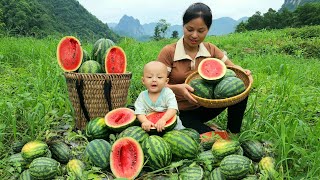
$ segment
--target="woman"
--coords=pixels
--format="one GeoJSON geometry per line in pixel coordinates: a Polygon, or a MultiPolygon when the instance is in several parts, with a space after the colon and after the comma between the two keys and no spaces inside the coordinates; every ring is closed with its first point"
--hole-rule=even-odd
{"type": "MultiPolygon", "coordinates": [[[[193,92],[193,88],[187,84],[184,84],[185,80],[190,73],[197,69],[200,62],[205,58],[212,57],[217,58],[224,62],[227,65],[232,66],[236,66],[221,50],[211,43],[203,42],[207,34],[212,23],[212,14],[210,8],[206,5],[202,3],[194,3],[186,10],[183,16],[183,28],[184,36],[176,43],[168,45],[163,48],[158,56],[158,60],[164,63],[167,67],[169,74],[169,82],[167,86],[172,89],[176,96],[178,103],[180,113],[179,115],[182,122],[183,126],[195,129],[200,133],[203,133],[211,131],[216,128],[207,126],[204,123],[212,119],[221,113],[226,108],[216,108],[214,109],[202,107],[198,105],[196,100],[189,93],[193,92]]],[[[232,133],[239,133],[241,126],[243,117],[247,102],[247,97],[245,100],[227,108],[228,110],[228,116],[227,129],[232,133]]],[[[248,70],[244,70],[251,80],[251,72],[248,70]]]]}

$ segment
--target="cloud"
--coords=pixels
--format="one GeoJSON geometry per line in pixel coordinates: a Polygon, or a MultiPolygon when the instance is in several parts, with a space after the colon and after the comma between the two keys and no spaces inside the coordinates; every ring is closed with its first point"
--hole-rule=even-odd
{"type": "Polygon", "coordinates": [[[79,0],[80,3],[90,12],[102,21],[105,22],[114,22],[118,23],[121,18],[124,14],[128,15],[140,20],[140,23],[145,24],[143,23],[157,22],[161,19],[165,19],[172,24],[182,24],[182,17],[185,10],[188,6],[195,2],[202,2],[208,5],[212,9],[213,13],[214,19],[222,17],[230,17],[236,20],[245,16],[252,16],[257,11],[264,13],[270,8],[278,10],[285,1],[273,0],[240,0],[242,1],[234,0],[201,0],[197,1],[191,0],[143,0],[79,0]]]}

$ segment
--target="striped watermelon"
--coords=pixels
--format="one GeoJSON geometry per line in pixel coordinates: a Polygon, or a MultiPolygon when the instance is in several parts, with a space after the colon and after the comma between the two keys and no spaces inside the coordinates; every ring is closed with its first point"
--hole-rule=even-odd
{"type": "MultiPolygon", "coordinates": [[[[156,123],[157,123],[166,112],[153,112],[149,113],[146,117],[148,120],[155,124],[156,123]]],[[[173,130],[177,123],[177,117],[175,114],[171,119],[167,120],[165,126],[165,130],[162,132],[167,132],[173,130]]],[[[150,133],[153,134],[158,134],[158,133],[155,127],[153,127],[150,129],[150,133]]]]}
{"type": "Polygon", "coordinates": [[[83,172],[85,169],[85,164],[81,161],[77,159],[74,159],[70,160],[67,164],[66,168],[67,168],[68,175],[72,177],[76,177],[75,178],[80,180],[83,176],[83,172]]]}
{"type": "Polygon", "coordinates": [[[144,156],[143,151],[139,143],[134,139],[130,137],[122,137],[124,138],[120,138],[113,143],[110,156],[110,167],[113,174],[116,178],[124,178],[133,179],[138,176],[143,166],[144,162],[144,156]]]}
{"type": "Polygon", "coordinates": [[[261,143],[257,140],[247,140],[242,142],[241,141],[241,146],[244,152],[245,157],[246,156],[252,160],[256,162],[259,162],[263,156],[264,155],[264,151],[262,143],[261,143]]]}
{"type": "Polygon", "coordinates": [[[105,64],[101,64],[104,65],[105,65],[105,69],[106,73],[125,73],[126,71],[127,62],[126,55],[124,51],[121,47],[117,46],[111,46],[107,51],[105,59],[105,64]]]}
{"type": "Polygon", "coordinates": [[[22,157],[28,161],[31,161],[36,158],[39,157],[47,156],[47,155],[49,152],[49,148],[47,144],[45,142],[36,140],[35,141],[31,141],[25,144],[22,149],[21,152],[22,157]]]}
{"type": "Polygon", "coordinates": [[[216,158],[221,159],[228,155],[233,154],[239,151],[240,147],[240,145],[239,141],[235,140],[228,140],[218,139],[213,145],[211,151],[212,149],[212,153],[216,158]]]}
{"type": "Polygon", "coordinates": [[[92,52],[92,56],[91,56],[93,60],[97,61],[101,65],[102,69],[103,72],[107,72],[105,70],[105,59],[107,50],[111,47],[115,45],[115,44],[112,40],[108,39],[100,38],[102,39],[97,40],[94,44],[92,52]]]}
{"type": "Polygon", "coordinates": [[[210,178],[208,179],[213,180],[226,180],[226,179],[222,173],[221,174],[221,170],[220,167],[218,167],[214,169],[210,174],[210,178]]]}
{"type": "Polygon", "coordinates": [[[178,130],[173,130],[168,132],[163,135],[163,139],[167,142],[168,142],[171,148],[173,156],[179,159],[186,159],[184,158],[191,159],[196,158],[199,152],[200,148],[200,147],[196,140],[195,140],[191,137],[185,133],[182,132],[178,130]]]}
{"type": "Polygon", "coordinates": [[[52,156],[52,158],[58,161],[59,162],[64,164],[68,162],[71,156],[71,150],[69,146],[62,141],[56,141],[51,143],[49,148],[51,152],[52,156]]]}
{"type": "Polygon", "coordinates": [[[85,132],[86,136],[91,140],[96,139],[108,139],[108,137],[110,133],[110,131],[105,123],[105,119],[102,117],[98,117],[94,119],[89,121],[86,125],[85,132]]]}
{"type": "Polygon", "coordinates": [[[31,163],[29,168],[31,177],[37,179],[50,179],[56,176],[60,171],[60,163],[55,160],[51,158],[45,157],[40,157],[35,159],[31,162],[31,163]]]}
{"type": "Polygon", "coordinates": [[[232,70],[231,69],[227,69],[224,77],[222,78],[232,77],[236,77],[236,73],[232,70]]]}
{"type": "Polygon", "coordinates": [[[192,163],[192,164],[186,167],[184,167],[180,168],[179,173],[179,178],[183,180],[201,180],[204,176],[204,172],[201,166],[195,163],[192,163]]]}
{"type": "Polygon", "coordinates": [[[231,154],[233,155],[229,155],[223,158],[220,164],[221,173],[228,179],[240,179],[244,177],[249,173],[252,162],[249,158],[245,157],[246,156],[237,155],[231,154]]]}
{"type": "Polygon", "coordinates": [[[103,169],[107,168],[109,166],[109,162],[110,156],[111,146],[109,142],[105,140],[101,139],[96,139],[91,141],[90,141],[86,147],[85,151],[85,155],[92,164],[103,169]]]}
{"type": "Polygon", "coordinates": [[[28,169],[26,170],[25,170],[20,174],[19,179],[20,180],[31,180],[32,178],[30,174],[30,170],[28,169]]]}
{"type": "Polygon", "coordinates": [[[81,73],[102,73],[102,68],[100,64],[99,63],[99,62],[93,60],[90,60],[86,61],[83,63],[81,65],[78,72],[81,73]]]}
{"type": "Polygon", "coordinates": [[[200,138],[200,134],[195,129],[189,128],[183,128],[185,129],[181,129],[180,131],[187,134],[191,137],[198,143],[200,144],[200,140],[201,142],[200,138]]]}
{"type": "Polygon", "coordinates": [[[13,152],[18,153],[20,153],[23,147],[28,141],[27,140],[24,140],[20,141],[15,141],[12,146],[12,148],[13,152]]]}
{"type": "Polygon", "coordinates": [[[226,65],[221,60],[214,58],[207,58],[205,59],[204,59],[199,63],[198,70],[199,75],[208,82],[211,83],[216,83],[222,79],[226,72],[226,65]]]}
{"type": "Polygon", "coordinates": [[[105,117],[105,123],[109,129],[111,129],[116,132],[120,132],[132,125],[136,122],[136,115],[135,115],[133,110],[129,108],[117,108],[110,111],[108,112],[105,117]]]}
{"type": "Polygon", "coordinates": [[[10,156],[9,155],[8,161],[10,166],[11,165],[13,167],[15,167],[19,169],[26,169],[26,168],[29,163],[29,162],[22,157],[21,153],[18,153],[14,154],[10,156]]]}
{"type": "Polygon", "coordinates": [[[208,163],[212,165],[213,166],[218,166],[220,161],[221,160],[219,160],[212,154],[211,150],[206,150],[208,151],[204,151],[198,154],[197,159],[200,162],[208,163]]]}
{"type": "Polygon", "coordinates": [[[125,137],[131,137],[136,140],[137,140],[141,145],[143,141],[149,137],[148,133],[145,131],[139,126],[131,126],[127,128],[120,133],[118,137],[120,138],[125,137]]]}
{"type": "Polygon", "coordinates": [[[172,155],[171,148],[169,144],[159,136],[154,135],[150,135],[147,139],[143,141],[142,146],[143,151],[145,156],[146,161],[147,159],[147,164],[151,169],[156,170],[167,166],[171,163],[172,155]]]}
{"type": "Polygon", "coordinates": [[[213,86],[214,85],[210,84],[203,79],[193,79],[189,84],[194,90],[193,94],[200,97],[208,99],[213,99],[214,95],[214,91],[213,86]]]}
{"type": "Polygon", "coordinates": [[[244,82],[240,79],[236,77],[227,77],[220,81],[216,86],[214,90],[214,97],[218,99],[229,98],[227,97],[232,97],[241,93],[246,89],[244,82]]]}
{"type": "Polygon", "coordinates": [[[91,59],[90,55],[88,53],[85,49],[81,49],[83,50],[83,53],[82,64],[87,61],[91,59]]]}

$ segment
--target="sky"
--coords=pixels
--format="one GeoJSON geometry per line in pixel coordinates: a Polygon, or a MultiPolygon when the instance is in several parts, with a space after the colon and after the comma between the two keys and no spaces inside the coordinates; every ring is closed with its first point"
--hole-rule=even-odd
{"type": "Polygon", "coordinates": [[[198,1],[190,0],[78,0],[80,4],[86,8],[89,12],[105,23],[118,23],[122,16],[125,15],[131,16],[139,20],[141,24],[144,24],[152,22],[157,22],[161,19],[164,19],[172,25],[182,25],[182,17],[185,10],[193,3],[198,2],[202,2],[208,5],[211,9],[213,13],[213,19],[224,17],[230,17],[236,20],[246,16],[249,17],[258,11],[262,13],[262,14],[267,12],[270,7],[275,10],[279,10],[284,2],[284,0],[196,0],[198,1]]]}

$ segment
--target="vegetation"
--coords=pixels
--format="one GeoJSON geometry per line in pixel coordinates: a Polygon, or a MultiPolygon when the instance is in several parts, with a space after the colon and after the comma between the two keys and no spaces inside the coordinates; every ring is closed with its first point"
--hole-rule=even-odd
{"type": "Polygon", "coordinates": [[[236,28],[236,32],[243,32],[248,30],[275,29],[281,29],[291,27],[299,27],[315,25],[320,25],[320,3],[308,3],[298,7],[294,12],[287,10],[289,9],[284,9],[278,12],[271,8],[263,15],[258,11],[245,22],[239,23],[236,28]]]}
{"type": "MultiPolygon", "coordinates": [[[[276,157],[276,169],[284,179],[320,179],[319,161],[320,157],[319,135],[320,131],[320,79],[318,73],[320,66],[320,25],[298,29],[288,29],[268,31],[264,30],[232,34],[227,36],[209,37],[205,40],[215,44],[222,49],[226,50],[235,63],[251,70],[254,78],[254,83],[249,98],[248,105],[243,124],[240,138],[262,139],[272,142],[276,157]]],[[[73,109],[69,99],[65,79],[56,59],[56,47],[61,37],[57,38],[48,37],[41,40],[29,37],[20,38],[12,37],[1,37],[0,42],[0,76],[1,80],[0,87],[1,91],[0,106],[0,179],[7,179],[17,174],[7,163],[6,158],[11,155],[13,142],[20,141],[24,139],[32,140],[36,139],[43,140],[50,132],[59,128],[73,127],[74,123],[73,109]]],[[[128,63],[127,70],[133,73],[127,104],[133,104],[138,95],[144,88],[141,83],[142,69],[144,63],[156,59],[162,47],[169,43],[176,42],[178,39],[165,39],[160,41],[138,42],[131,39],[123,39],[118,45],[123,48],[127,55],[128,63]]],[[[214,121],[223,127],[226,127],[226,112],[217,117],[214,121]]],[[[94,44],[84,42],[83,47],[90,53],[94,44]]]]}
{"type": "Polygon", "coordinates": [[[156,26],[154,30],[154,34],[153,39],[157,41],[162,40],[160,39],[164,39],[168,29],[170,26],[170,24],[165,21],[167,20],[163,19],[160,19],[156,26]]]}
{"type": "Polygon", "coordinates": [[[90,40],[97,39],[102,37],[111,39],[115,41],[119,40],[119,36],[112,32],[107,25],[103,23],[90,13],[75,0],[63,1],[65,0],[10,0],[12,1],[4,0],[0,0],[0,35],[2,30],[2,34],[9,36],[31,36],[41,38],[48,36],[53,36],[57,37],[61,34],[65,34],[77,36],[79,39],[86,40],[90,40]]]}

